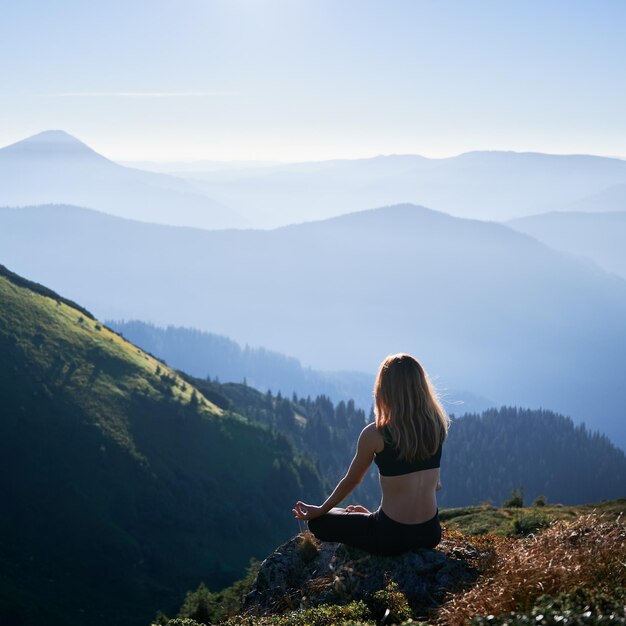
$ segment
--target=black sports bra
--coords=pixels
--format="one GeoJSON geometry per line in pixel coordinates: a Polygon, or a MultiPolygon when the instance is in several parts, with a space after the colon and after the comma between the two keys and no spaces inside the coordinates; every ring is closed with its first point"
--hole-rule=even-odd
{"type": "Polygon", "coordinates": [[[434,455],[423,460],[415,461],[410,462],[399,458],[398,453],[393,446],[390,434],[385,427],[380,431],[383,436],[385,443],[383,450],[375,454],[375,462],[379,469],[380,475],[385,476],[397,476],[423,470],[441,467],[440,463],[442,450],[443,440],[434,455]]]}

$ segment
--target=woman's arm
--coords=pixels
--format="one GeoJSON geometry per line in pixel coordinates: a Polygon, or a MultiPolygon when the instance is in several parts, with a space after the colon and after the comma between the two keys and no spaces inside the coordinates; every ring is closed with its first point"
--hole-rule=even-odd
{"type": "Polygon", "coordinates": [[[359,437],[357,444],[357,451],[346,474],[337,485],[331,494],[321,506],[308,505],[298,500],[293,511],[296,518],[302,520],[310,520],[325,514],[342,501],[362,480],[372,462],[377,445],[377,432],[373,423],[364,428],[359,437]]]}

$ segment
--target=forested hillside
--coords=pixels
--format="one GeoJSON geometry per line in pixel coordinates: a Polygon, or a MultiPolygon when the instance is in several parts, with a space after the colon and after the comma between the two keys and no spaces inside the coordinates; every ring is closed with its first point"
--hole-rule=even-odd
{"type": "Polygon", "coordinates": [[[313,465],[299,456],[285,436],[215,405],[174,371],[103,326],[86,311],[39,285],[26,281],[0,266],[0,490],[2,496],[0,520],[0,624],[128,625],[146,624],[156,608],[177,607],[185,591],[203,580],[218,588],[241,575],[251,556],[262,556],[296,530],[290,509],[294,500],[305,492],[322,498],[321,482],[313,465]]]}
{"type": "MultiPolygon", "coordinates": [[[[334,403],[326,396],[299,398],[295,394],[290,398],[283,397],[280,393],[273,395],[270,391],[263,393],[245,385],[231,383],[223,384],[188,377],[182,374],[189,380],[207,397],[220,406],[234,410],[287,436],[296,449],[313,458],[320,474],[326,482],[327,493],[345,473],[356,449],[356,442],[359,434],[368,421],[366,413],[355,407],[354,401],[334,403]]],[[[358,501],[370,507],[378,506],[380,495],[378,484],[378,475],[372,467],[363,481],[350,496],[350,501],[358,501]]],[[[304,492],[300,497],[304,500],[311,497],[304,492]]]]}
{"type": "MultiPolygon", "coordinates": [[[[303,366],[298,359],[264,348],[241,347],[238,343],[227,337],[192,328],[172,326],[161,327],[137,320],[123,321],[106,321],[108,325],[136,345],[162,359],[175,368],[201,378],[210,377],[225,382],[240,382],[245,379],[248,385],[260,390],[267,390],[289,396],[294,392],[301,396],[328,396],[334,403],[353,400],[357,407],[367,410],[372,406],[375,374],[356,371],[325,371],[303,366]]],[[[442,399],[444,406],[451,411],[478,412],[494,406],[490,400],[462,390],[447,389],[442,399]]]]}
{"type": "Polygon", "coordinates": [[[190,328],[171,326],[164,328],[137,320],[123,321],[108,320],[107,324],[135,344],[164,360],[171,366],[201,378],[209,376],[224,382],[242,382],[245,378],[248,385],[260,390],[271,389],[274,393],[281,391],[283,395],[296,391],[300,395],[327,395],[337,402],[342,399],[354,399],[359,406],[369,408],[372,402],[373,375],[360,372],[325,372],[302,366],[298,359],[273,351],[262,348],[242,347],[236,342],[225,336],[190,328]]]}
{"type": "Polygon", "coordinates": [[[545,495],[550,503],[578,504],[622,497],[626,494],[626,455],[605,436],[587,429],[584,424],[574,425],[571,419],[547,410],[534,410],[509,407],[484,411],[481,415],[467,415],[454,420],[442,462],[442,481],[445,487],[439,494],[439,501],[444,507],[474,504],[487,500],[500,505],[513,489],[523,487],[527,503],[531,502],[539,495],[545,495]]]}
{"type": "MultiPolygon", "coordinates": [[[[444,488],[437,494],[440,507],[455,507],[476,504],[489,500],[499,505],[516,489],[522,488],[528,503],[543,494],[552,503],[577,504],[621,497],[626,494],[626,455],[605,436],[587,429],[584,424],[576,425],[568,418],[550,411],[504,407],[453,418],[442,456],[441,478],[444,488]]],[[[231,384],[222,385],[190,378],[208,397],[221,406],[235,410],[288,435],[298,449],[305,451],[316,460],[319,470],[330,486],[342,476],[354,454],[359,431],[374,417],[356,408],[352,402],[333,404],[327,397],[307,398],[285,398],[280,395],[264,394],[243,385],[231,384]]],[[[373,466],[364,481],[350,497],[350,501],[377,507],[380,497],[377,469],[373,466]]]]}

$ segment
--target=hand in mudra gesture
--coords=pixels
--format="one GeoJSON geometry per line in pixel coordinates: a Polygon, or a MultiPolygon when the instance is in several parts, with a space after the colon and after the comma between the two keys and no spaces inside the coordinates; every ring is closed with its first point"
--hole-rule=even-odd
{"type": "Polygon", "coordinates": [[[370,511],[367,508],[361,505],[349,505],[346,507],[346,511],[350,513],[358,512],[361,513],[368,513],[369,515],[370,511]]]}
{"type": "Polygon", "coordinates": [[[321,507],[304,503],[300,501],[298,501],[295,506],[292,510],[296,519],[301,520],[311,520],[321,516],[323,513],[321,507]]]}

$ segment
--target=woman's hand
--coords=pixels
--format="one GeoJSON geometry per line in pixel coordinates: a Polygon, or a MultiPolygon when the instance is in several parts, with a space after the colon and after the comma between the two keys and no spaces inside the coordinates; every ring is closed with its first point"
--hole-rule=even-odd
{"type": "Polygon", "coordinates": [[[369,514],[370,512],[368,509],[361,505],[349,505],[346,507],[346,511],[350,513],[358,512],[361,513],[365,513],[369,514]]]}
{"type": "Polygon", "coordinates": [[[314,519],[323,515],[322,507],[320,506],[311,505],[298,501],[295,506],[292,510],[296,519],[301,520],[310,520],[314,519]]]}
{"type": "Polygon", "coordinates": [[[442,489],[443,487],[440,481],[438,481],[436,487],[436,491],[438,491],[442,489]]]}

